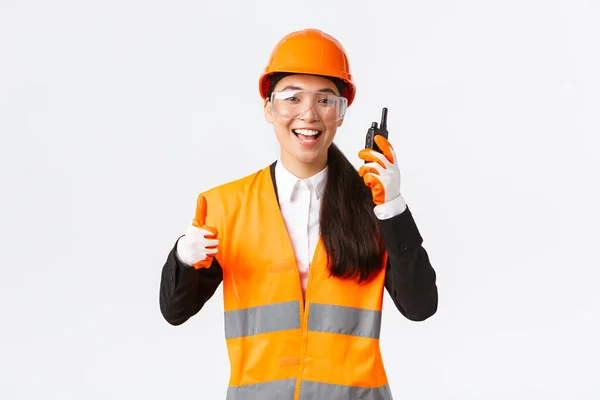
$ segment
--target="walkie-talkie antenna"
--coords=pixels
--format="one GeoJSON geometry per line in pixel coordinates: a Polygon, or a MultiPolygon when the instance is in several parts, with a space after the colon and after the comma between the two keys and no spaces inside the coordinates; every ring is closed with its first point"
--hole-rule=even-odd
{"type": "Polygon", "coordinates": [[[383,108],[382,111],[382,117],[381,121],[380,128],[381,129],[383,130],[387,128],[387,114],[388,110],[387,108],[383,108]]]}

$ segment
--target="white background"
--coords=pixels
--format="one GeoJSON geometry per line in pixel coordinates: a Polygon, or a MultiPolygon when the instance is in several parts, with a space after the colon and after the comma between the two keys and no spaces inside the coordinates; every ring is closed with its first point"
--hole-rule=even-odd
{"type": "Polygon", "coordinates": [[[402,174],[402,191],[413,212],[438,275],[440,303],[438,313],[426,322],[414,323],[399,315],[386,295],[381,345],[394,397],[401,399],[600,399],[599,321],[600,158],[600,5],[598,1],[353,1],[168,1],[0,1],[0,317],[0,399],[223,399],[229,373],[223,330],[221,288],[200,313],[180,327],[171,327],[161,316],[158,304],[160,273],[168,251],[193,217],[197,192],[246,175],[273,162],[279,151],[271,126],[264,121],[257,80],[275,43],[285,34],[306,27],[317,27],[337,37],[348,52],[359,91],[336,141],[356,166],[367,128],[388,106],[390,139],[397,151],[402,174]]]}

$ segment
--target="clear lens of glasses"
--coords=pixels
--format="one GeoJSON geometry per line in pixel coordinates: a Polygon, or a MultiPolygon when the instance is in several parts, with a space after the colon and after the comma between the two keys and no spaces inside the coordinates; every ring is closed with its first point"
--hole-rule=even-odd
{"type": "Polygon", "coordinates": [[[298,118],[307,114],[309,110],[313,110],[315,117],[324,122],[330,122],[339,120],[344,117],[347,107],[347,99],[330,93],[322,92],[300,91],[284,91],[280,92],[273,92],[271,96],[271,106],[273,113],[286,118],[298,118]]]}

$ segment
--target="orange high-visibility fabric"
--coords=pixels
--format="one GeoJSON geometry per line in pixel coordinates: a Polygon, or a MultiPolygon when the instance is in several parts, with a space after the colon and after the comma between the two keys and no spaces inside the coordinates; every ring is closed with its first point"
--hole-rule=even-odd
{"type": "Polygon", "coordinates": [[[215,187],[203,193],[207,202],[206,224],[217,229],[220,242],[216,257],[223,270],[224,309],[226,316],[226,331],[232,332],[227,341],[231,370],[229,386],[236,387],[286,379],[296,379],[294,399],[300,399],[300,385],[306,381],[356,387],[377,388],[388,384],[380,352],[378,335],[383,298],[387,252],[383,258],[381,270],[366,282],[359,284],[355,281],[330,277],[326,268],[326,255],[324,246],[319,239],[311,265],[305,300],[303,296],[293,248],[280,212],[270,171],[268,167],[244,178],[215,187]],[[282,330],[258,326],[262,321],[270,327],[285,323],[286,319],[289,326],[282,330]],[[348,318],[356,318],[355,324],[346,328],[342,326],[348,318]],[[293,325],[296,308],[298,312],[297,327],[293,325]],[[237,326],[227,325],[235,319],[237,326]],[[278,310],[289,310],[283,316],[278,310]]]}

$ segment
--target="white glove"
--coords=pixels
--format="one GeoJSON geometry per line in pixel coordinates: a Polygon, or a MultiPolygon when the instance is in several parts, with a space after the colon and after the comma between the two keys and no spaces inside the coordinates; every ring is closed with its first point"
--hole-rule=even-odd
{"type": "Polygon", "coordinates": [[[187,230],[184,236],[180,238],[177,244],[177,255],[181,261],[196,268],[208,268],[212,262],[212,258],[218,251],[219,240],[210,231],[190,225],[187,230]]]}
{"type": "Polygon", "coordinates": [[[206,201],[203,196],[199,196],[197,204],[196,214],[192,223],[188,228],[184,236],[178,240],[176,253],[180,260],[185,263],[196,268],[209,268],[212,263],[213,257],[218,251],[219,240],[217,238],[217,229],[205,225],[206,213],[206,201]]]}
{"type": "Polygon", "coordinates": [[[375,135],[374,140],[383,153],[380,153],[371,149],[361,149],[358,154],[361,159],[368,162],[359,168],[359,174],[364,180],[365,184],[371,188],[374,202],[377,205],[382,205],[391,202],[400,196],[400,192],[401,176],[395,151],[389,142],[381,135],[375,135]]]}

